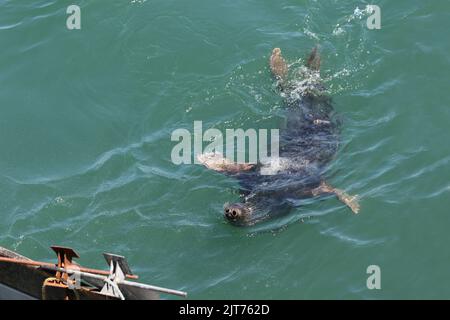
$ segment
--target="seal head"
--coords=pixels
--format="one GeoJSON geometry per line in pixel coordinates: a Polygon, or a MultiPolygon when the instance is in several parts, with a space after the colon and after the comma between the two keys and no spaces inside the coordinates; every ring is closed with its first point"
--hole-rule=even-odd
{"type": "Polygon", "coordinates": [[[251,209],[248,207],[243,203],[226,203],[224,206],[224,215],[227,220],[233,223],[238,224],[245,224],[245,223],[248,219],[248,218],[251,214],[251,209]]]}

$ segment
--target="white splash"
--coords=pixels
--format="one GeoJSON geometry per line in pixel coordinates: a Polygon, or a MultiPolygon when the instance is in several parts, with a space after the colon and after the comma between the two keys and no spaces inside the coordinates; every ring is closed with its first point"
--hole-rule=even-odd
{"type": "MultiPolygon", "coordinates": [[[[366,7],[361,9],[358,7],[355,8],[353,13],[350,15],[344,18],[345,22],[342,24],[350,24],[352,21],[357,20],[361,20],[366,17],[367,17],[372,14],[374,8],[370,5],[366,5],[366,7]]],[[[332,32],[333,36],[339,36],[345,34],[345,30],[341,24],[342,23],[337,23],[332,32]]]]}

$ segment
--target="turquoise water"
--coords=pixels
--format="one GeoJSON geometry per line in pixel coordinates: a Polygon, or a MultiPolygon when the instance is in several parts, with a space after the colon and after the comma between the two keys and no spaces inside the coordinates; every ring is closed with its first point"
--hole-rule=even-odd
{"type": "Polygon", "coordinates": [[[105,251],[124,255],[143,282],[188,291],[190,299],[205,298],[311,299],[449,298],[450,243],[450,183],[449,112],[450,48],[450,3],[446,1],[376,1],[381,9],[381,30],[369,30],[366,25],[367,14],[364,1],[260,1],[152,0],[130,1],[16,1],[0,0],[0,194],[0,244],[35,259],[51,261],[50,244],[75,247],[84,265],[101,268],[107,267],[100,254],[105,251]],[[171,132],[179,127],[192,130],[193,120],[202,120],[205,128],[277,128],[283,104],[272,83],[267,64],[272,47],[281,47],[292,69],[300,66],[313,46],[319,43],[322,56],[322,76],[344,121],[341,147],[326,176],[333,185],[360,196],[361,214],[355,215],[334,198],[310,199],[286,217],[250,228],[235,228],[222,219],[222,204],[238,200],[236,181],[195,164],[175,166],[171,161],[171,132]],[[66,30],[66,7],[75,2],[81,7],[82,30],[66,30]],[[381,269],[381,290],[367,290],[367,266],[378,265],[381,269]]]}

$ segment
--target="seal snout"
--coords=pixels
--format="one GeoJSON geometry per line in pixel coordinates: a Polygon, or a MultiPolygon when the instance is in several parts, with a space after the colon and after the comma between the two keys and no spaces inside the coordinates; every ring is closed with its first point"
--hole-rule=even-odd
{"type": "Polygon", "coordinates": [[[224,208],[224,214],[227,219],[234,220],[238,217],[239,213],[239,209],[235,207],[232,205],[226,205],[224,208]]]}
{"type": "Polygon", "coordinates": [[[235,221],[242,217],[243,215],[243,208],[241,204],[225,204],[224,207],[224,215],[228,220],[235,221]]]}

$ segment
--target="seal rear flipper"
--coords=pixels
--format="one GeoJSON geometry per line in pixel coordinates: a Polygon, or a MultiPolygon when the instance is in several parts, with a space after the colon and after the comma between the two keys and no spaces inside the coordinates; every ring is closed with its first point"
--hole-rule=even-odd
{"type": "Polygon", "coordinates": [[[279,48],[275,48],[272,50],[272,54],[269,60],[270,69],[272,73],[275,77],[276,78],[282,82],[286,79],[288,72],[288,66],[286,62],[281,53],[281,49],[279,48]]]}
{"type": "Polygon", "coordinates": [[[320,66],[321,60],[320,55],[318,52],[318,46],[315,46],[309,56],[306,63],[306,66],[312,70],[318,71],[320,70],[320,66]]]}

